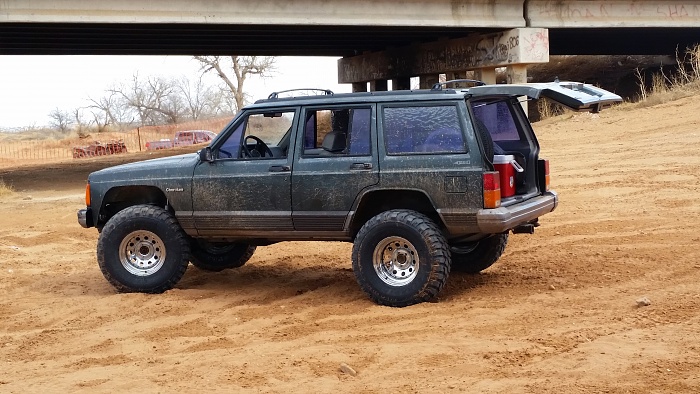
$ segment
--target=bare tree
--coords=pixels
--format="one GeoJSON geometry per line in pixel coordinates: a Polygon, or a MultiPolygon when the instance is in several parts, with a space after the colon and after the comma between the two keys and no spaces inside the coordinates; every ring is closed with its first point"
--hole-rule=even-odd
{"type": "MultiPolygon", "coordinates": [[[[167,123],[178,123],[184,120],[195,120],[235,112],[230,108],[235,107],[229,89],[224,90],[218,86],[206,86],[201,75],[194,82],[184,76],[177,79],[168,79],[158,76],[151,76],[144,78],[135,73],[129,81],[115,84],[106,91],[104,96],[98,99],[89,98],[90,105],[84,109],[88,110],[93,120],[88,123],[94,125],[99,133],[111,127],[122,129],[139,125],[157,125],[167,123]]],[[[77,119],[84,115],[78,109],[74,115],[77,119]]],[[[81,119],[80,124],[86,123],[81,119]]]]}
{"type": "Polygon", "coordinates": [[[195,120],[203,118],[216,116],[223,112],[227,112],[222,104],[221,92],[214,87],[205,85],[200,74],[200,77],[193,81],[184,76],[178,80],[174,81],[176,89],[181,97],[181,99],[186,107],[186,112],[190,119],[195,120]]]}
{"type": "Polygon", "coordinates": [[[216,56],[196,56],[193,58],[200,62],[202,73],[215,72],[218,76],[226,85],[231,92],[234,98],[236,106],[236,110],[240,110],[245,104],[246,96],[244,90],[244,84],[247,78],[252,75],[256,75],[262,77],[270,76],[274,71],[275,57],[245,56],[230,56],[226,57],[216,56]]]}
{"type": "Polygon", "coordinates": [[[71,119],[71,114],[66,111],[61,110],[58,108],[56,108],[48,114],[51,119],[50,125],[54,128],[59,130],[62,132],[67,132],[72,124],[71,119]]]}
{"type": "Polygon", "coordinates": [[[108,90],[108,92],[117,95],[137,114],[141,124],[146,125],[155,125],[165,123],[176,123],[184,119],[187,111],[184,101],[175,87],[175,83],[162,77],[148,77],[145,81],[139,78],[137,73],[132,78],[129,85],[123,85],[116,86],[108,90]]]}
{"type": "Polygon", "coordinates": [[[76,108],[73,112],[73,118],[75,126],[75,129],[79,137],[84,138],[88,135],[89,124],[90,122],[84,120],[83,112],[84,108],[76,108]]]}
{"type": "Polygon", "coordinates": [[[130,109],[124,99],[119,95],[112,91],[108,91],[109,94],[96,100],[91,98],[89,99],[92,104],[88,107],[91,111],[98,132],[102,132],[106,130],[108,126],[112,125],[121,128],[132,123],[134,119],[133,115],[130,113],[130,109]]]}

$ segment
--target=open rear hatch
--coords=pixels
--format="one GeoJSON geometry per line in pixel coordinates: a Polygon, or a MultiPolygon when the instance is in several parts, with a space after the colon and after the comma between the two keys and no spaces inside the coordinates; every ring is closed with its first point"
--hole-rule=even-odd
{"type": "Polygon", "coordinates": [[[539,145],[534,132],[519,102],[519,97],[526,96],[533,99],[547,98],[559,103],[575,111],[587,111],[598,112],[603,108],[623,100],[618,95],[590,85],[574,82],[554,82],[548,83],[489,85],[473,87],[468,90],[467,97],[473,112],[475,126],[485,144],[493,144],[494,160],[489,159],[500,176],[500,187],[503,207],[527,200],[548,191],[548,161],[539,157],[539,145]]]}
{"type": "Polygon", "coordinates": [[[585,83],[575,82],[552,82],[548,83],[506,84],[477,86],[469,89],[468,95],[475,98],[481,97],[510,95],[511,96],[526,96],[533,99],[546,98],[561,104],[575,111],[586,111],[597,112],[606,107],[622,101],[622,98],[618,95],[585,83]]]}

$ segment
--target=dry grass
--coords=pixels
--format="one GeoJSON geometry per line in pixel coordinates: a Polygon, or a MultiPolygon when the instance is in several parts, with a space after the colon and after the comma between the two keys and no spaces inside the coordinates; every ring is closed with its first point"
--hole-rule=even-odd
{"type": "Polygon", "coordinates": [[[543,120],[565,114],[567,110],[562,106],[558,104],[547,99],[541,99],[537,101],[537,110],[539,114],[540,118],[538,119],[543,120]]]}
{"type": "Polygon", "coordinates": [[[683,55],[677,54],[676,57],[679,67],[675,73],[666,73],[662,68],[661,72],[653,75],[651,81],[648,83],[643,73],[637,70],[636,73],[640,90],[639,101],[631,105],[631,108],[643,108],[676,100],[686,97],[692,96],[700,93],[700,43],[687,49],[683,55]]]}
{"type": "Polygon", "coordinates": [[[13,187],[10,185],[5,183],[4,179],[0,178],[0,198],[6,197],[11,195],[15,192],[14,191],[13,187]]]}

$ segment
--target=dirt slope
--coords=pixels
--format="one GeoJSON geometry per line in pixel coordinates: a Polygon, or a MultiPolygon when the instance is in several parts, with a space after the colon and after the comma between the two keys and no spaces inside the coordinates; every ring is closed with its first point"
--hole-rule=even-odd
{"type": "Polygon", "coordinates": [[[196,392],[483,392],[487,393],[696,392],[700,382],[700,235],[696,231],[700,218],[700,101],[695,97],[641,110],[610,110],[599,115],[579,114],[536,124],[544,156],[551,159],[554,186],[562,200],[556,212],[544,217],[536,234],[513,236],[502,260],[479,276],[453,274],[438,302],[400,309],[375,306],[360,292],[351,271],[349,243],[287,243],[261,248],[244,268],[221,273],[204,273],[191,267],[177,288],[162,295],[118,294],[104,281],[95,261],[96,231],[79,228],[74,212],[83,205],[83,184],[87,171],[103,165],[98,159],[84,165],[53,165],[40,171],[3,170],[0,176],[19,190],[0,202],[0,392],[196,392]],[[340,372],[341,362],[357,370],[357,377],[340,372]],[[652,304],[638,308],[635,300],[646,295],[652,304]]]}

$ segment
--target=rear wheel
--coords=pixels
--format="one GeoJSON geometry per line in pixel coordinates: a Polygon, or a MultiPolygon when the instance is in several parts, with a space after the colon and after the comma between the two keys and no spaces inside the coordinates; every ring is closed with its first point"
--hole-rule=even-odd
{"type": "Polygon", "coordinates": [[[401,307],[432,300],[437,296],[447,281],[450,268],[450,254],[448,244],[440,230],[430,218],[417,212],[409,210],[392,210],[377,215],[364,224],[357,234],[352,251],[353,268],[357,281],[364,292],[376,303],[396,307],[401,307]]]}
{"type": "Polygon", "coordinates": [[[97,247],[97,260],[103,275],[117,290],[124,292],[160,293],[172,288],[184,275],[189,261],[189,245],[185,234],[172,214],[162,208],[149,205],[137,205],[125,209],[117,213],[106,223],[99,236],[97,247]]]}
{"type": "Polygon", "coordinates": [[[451,245],[452,267],[453,271],[475,274],[490,267],[499,259],[505,249],[508,239],[508,232],[501,234],[495,234],[489,237],[473,243],[461,245],[451,245]]]}
{"type": "Polygon", "coordinates": [[[191,243],[191,257],[190,262],[199,269],[216,272],[226,269],[241,267],[252,257],[256,249],[256,246],[243,243],[212,243],[200,240],[193,240],[191,243]]]}

